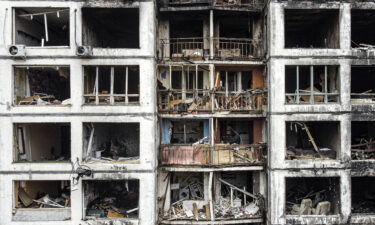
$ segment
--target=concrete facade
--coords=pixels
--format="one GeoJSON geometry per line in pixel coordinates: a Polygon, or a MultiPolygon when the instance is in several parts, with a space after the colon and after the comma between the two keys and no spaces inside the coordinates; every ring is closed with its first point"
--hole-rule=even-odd
{"type": "MultiPolygon", "coordinates": [[[[60,225],[249,224],[285,225],[294,224],[375,224],[375,206],[371,208],[375,184],[373,137],[375,133],[375,106],[372,101],[375,81],[371,77],[375,63],[375,36],[371,31],[375,25],[375,1],[295,1],[291,0],[213,1],[208,0],[186,1],[164,0],[160,1],[54,0],[20,1],[0,0],[0,225],[60,225]],[[99,196],[87,184],[91,181],[124,181],[127,194],[133,192],[130,183],[135,180],[140,182],[135,193],[138,202],[137,217],[120,218],[115,209],[112,216],[87,217],[90,201],[99,196]],[[50,79],[56,71],[68,80],[70,102],[47,104],[42,99],[29,104],[33,83],[19,78],[16,68],[43,70],[50,69],[46,76],[50,79]],[[31,190],[27,182],[60,182],[60,189],[65,185],[69,186],[70,200],[64,208],[19,207],[27,203],[20,193],[22,189],[31,190]],[[116,151],[115,139],[104,140],[106,130],[94,134],[95,123],[118,124],[136,124],[131,137],[139,136],[138,140],[130,140],[133,155],[94,156],[107,151],[101,149],[110,145],[110,152],[116,151]],[[88,25],[84,18],[85,9],[114,9],[105,16],[116,15],[115,9],[137,9],[137,19],[126,21],[119,19],[109,22],[107,27],[124,27],[123,39],[126,43],[115,42],[118,30],[114,28],[106,35],[103,29],[95,33],[95,24],[88,25]],[[309,182],[313,188],[296,199],[302,201],[315,195],[314,206],[320,203],[313,187],[317,186],[330,205],[329,213],[291,213],[296,208],[302,211],[302,202],[293,202],[287,198],[295,193],[293,183],[301,186],[309,182]],[[30,135],[24,126],[43,125],[68,125],[68,137],[55,147],[57,134],[34,134],[39,138],[37,154],[32,154],[30,135]],[[54,17],[48,17],[48,25],[61,25],[60,17],[64,17],[70,26],[63,26],[61,33],[68,36],[67,43],[48,46],[53,41],[59,42],[63,35],[56,35],[53,27],[48,38],[45,13],[51,13],[54,17]],[[104,67],[99,71],[110,71],[106,80],[88,78],[87,66],[104,67]],[[306,123],[314,131],[302,144],[290,133],[306,132],[306,123]],[[11,56],[9,46],[26,44],[24,57],[11,56]],[[70,153],[61,160],[48,158],[68,145],[70,153]],[[90,40],[93,48],[89,56],[79,56],[76,49],[80,46],[90,46],[90,40]],[[315,155],[289,155],[295,150],[305,146],[315,155]],[[138,82],[130,84],[128,71],[138,67],[138,82]],[[20,16],[37,22],[38,29],[15,20],[20,16]],[[125,77],[120,86],[114,82],[118,68],[125,77]],[[226,215],[222,207],[226,200],[234,213],[226,215]],[[259,207],[255,214],[243,213],[249,205],[259,207]],[[60,67],[69,68],[69,76],[65,77],[60,67]],[[359,202],[367,202],[370,206],[365,210],[359,202]],[[335,156],[324,157],[323,149],[335,156]],[[363,38],[354,35],[359,30],[364,33],[363,38]],[[233,206],[233,199],[240,202],[237,208],[233,206]],[[367,137],[363,137],[364,126],[367,130],[367,137]],[[129,47],[109,47],[114,45],[133,46],[129,47]],[[307,79],[301,71],[311,74],[307,79]],[[87,153],[94,146],[97,151],[87,153]],[[17,96],[24,91],[26,96],[17,96]],[[49,153],[43,158],[43,151],[49,153]],[[303,127],[297,132],[297,126],[303,127]]],[[[100,13],[93,13],[91,18],[100,17],[100,13]]],[[[107,136],[118,135],[115,129],[107,136]]],[[[133,214],[121,211],[120,216],[133,214]]],[[[53,88],[63,90],[62,85],[53,88]]]]}
{"type": "Polygon", "coordinates": [[[268,29],[269,37],[268,42],[269,46],[268,57],[269,113],[269,149],[268,174],[268,212],[267,219],[269,224],[373,224],[373,216],[354,212],[355,206],[351,204],[354,198],[352,190],[352,177],[373,175],[364,171],[372,171],[372,161],[364,160],[368,162],[368,167],[358,166],[361,161],[351,159],[352,121],[372,121],[372,105],[364,103],[355,104],[351,100],[351,87],[354,74],[350,73],[353,65],[373,65],[372,56],[352,46],[352,10],[359,9],[373,10],[374,3],[370,1],[366,2],[346,1],[270,1],[268,8],[268,29]],[[285,69],[287,65],[337,65],[339,69],[339,101],[334,103],[296,104],[288,104],[285,99],[287,82],[285,69]],[[286,33],[284,24],[286,20],[285,11],[290,9],[301,10],[311,10],[334,9],[338,11],[339,35],[338,42],[340,47],[334,48],[315,47],[303,48],[286,48],[284,44],[286,33]],[[285,159],[287,143],[287,121],[338,121],[340,125],[338,131],[340,143],[337,147],[337,158],[330,160],[289,160],[285,159]],[[327,216],[317,215],[288,215],[286,207],[287,203],[286,196],[291,193],[287,193],[286,179],[297,177],[339,177],[339,204],[340,208],[339,213],[327,216]]]}
{"type": "MultiPolygon", "coordinates": [[[[130,2],[115,1],[0,1],[2,30],[0,55],[1,61],[1,79],[4,85],[1,89],[1,131],[0,184],[1,200],[0,209],[3,213],[0,217],[0,224],[126,224],[155,224],[156,220],[155,200],[156,186],[156,155],[155,150],[157,146],[157,117],[155,113],[156,104],[155,97],[156,92],[155,67],[155,5],[153,1],[130,2]],[[93,57],[83,58],[76,55],[76,48],[82,45],[82,7],[105,8],[134,8],[139,9],[139,48],[93,48],[93,57]],[[69,31],[69,46],[60,47],[26,47],[26,59],[15,59],[9,56],[8,46],[14,44],[12,40],[13,20],[13,12],[14,7],[40,7],[50,11],[56,8],[67,8],[70,22],[69,31]],[[14,66],[70,66],[70,92],[71,104],[63,106],[14,106],[14,66]],[[14,163],[14,147],[13,123],[59,123],[59,121],[70,124],[71,138],[71,152],[69,160],[65,162],[34,162],[14,163]],[[135,163],[114,162],[86,163],[82,161],[84,156],[83,137],[83,123],[94,123],[92,122],[139,123],[139,160],[135,163]],[[83,66],[87,65],[101,66],[132,65],[139,66],[139,102],[131,105],[86,105],[83,97],[84,89],[84,74],[83,66]],[[139,209],[138,218],[110,218],[104,218],[96,221],[84,219],[85,206],[84,201],[84,194],[82,182],[89,180],[126,180],[128,179],[139,180],[139,209]],[[71,181],[71,206],[69,210],[68,220],[56,220],[47,212],[24,214],[29,216],[28,221],[14,221],[16,212],[15,205],[15,181],[24,181],[41,180],[66,180],[71,181]],[[72,181],[77,175],[77,163],[87,166],[92,172],[93,176],[84,176],[77,181],[72,181]],[[35,219],[32,215],[39,218],[35,219]]],[[[54,215],[62,213],[57,210],[54,215]]]]}

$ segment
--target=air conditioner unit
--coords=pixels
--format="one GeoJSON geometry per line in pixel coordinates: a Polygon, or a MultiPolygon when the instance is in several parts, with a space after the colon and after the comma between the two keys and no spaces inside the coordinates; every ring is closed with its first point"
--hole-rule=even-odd
{"type": "Polygon", "coordinates": [[[88,57],[93,55],[92,48],[91,46],[78,46],[76,50],[76,55],[83,57],[88,57]]]}
{"type": "Polygon", "coordinates": [[[11,45],[8,47],[8,51],[10,55],[11,56],[15,58],[26,58],[26,54],[25,45],[11,45]]]}

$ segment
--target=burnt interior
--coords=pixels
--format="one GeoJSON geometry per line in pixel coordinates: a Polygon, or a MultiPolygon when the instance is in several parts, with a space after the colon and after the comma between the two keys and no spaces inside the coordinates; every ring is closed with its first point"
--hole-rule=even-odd
{"type": "Polygon", "coordinates": [[[252,36],[252,21],[248,16],[235,13],[236,18],[230,17],[228,15],[224,16],[221,16],[217,19],[219,23],[219,37],[222,38],[251,38],[252,36]]]}
{"type": "Polygon", "coordinates": [[[63,100],[70,100],[70,68],[65,66],[57,66],[55,67],[14,67],[14,104],[19,105],[48,105],[69,104],[71,103],[63,100]]]}
{"type": "Polygon", "coordinates": [[[15,44],[20,44],[28,46],[70,46],[69,39],[70,41],[69,34],[70,25],[69,18],[69,8],[51,8],[29,7],[22,8],[14,8],[15,18],[14,24],[15,28],[15,44]],[[47,30],[44,28],[47,27],[47,30]]]}
{"type": "Polygon", "coordinates": [[[339,48],[339,9],[285,9],[285,48],[339,48]]]}
{"type": "Polygon", "coordinates": [[[70,160],[71,152],[71,138],[70,123],[19,123],[14,125],[14,135],[15,141],[14,145],[15,151],[15,162],[22,162],[26,161],[29,162],[52,161],[66,161],[70,160]]]}
{"type": "Polygon", "coordinates": [[[83,180],[84,195],[85,217],[86,219],[107,218],[138,218],[139,196],[139,180],[83,180]]]}
{"type": "Polygon", "coordinates": [[[336,215],[340,213],[340,177],[287,177],[286,180],[286,191],[285,189],[286,197],[285,195],[286,203],[286,214],[299,215],[336,215]],[[324,209],[321,204],[323,204],[330,207],[324,209]]]}
{"type": "Polygon", "coordinates": [[[204,200],[205,196],[204,195],[204,182],[203,173],[195,173],[180,172],[176,173],[172,173],[170,180],[171,186],[171,190],[170,194],[171,200],[172,203],[177,201],[184,200],[204,200]]]}
{"type": "Polygon", "coordinates": [[[171,143],[174,144],[192,144],[200,140],[204,137],[204,122],[201,120],[178,120],[174,121],[171,121],[172,124],[171,129],[172,127],[171,143]]]}
{"type": "Polygon", "coordinates": [[[351,69],[351,98],[354,99],[361,99],[366,98],[370,100],[374,98],[375,94],[375,67],[371,66],[352,66],[351,69]]]}
{"type": "Polygon", "coordinates": [[[370,214],[374,214],[375,212],[375,197],[374,199],[375,193],[375,178],[373,177],[352,177],[351,180],[351,185],[352,197],[351,195],[352,203],[352,213],[370,214]]]}
{"type": "Polygon", "coordinates": [[[197,87],[195,83],[196,79],[196,74],[195,70],[193,71],[189,71],[189,73],[185,72],[183,74],[182,71],[172,71],[172,89],[181,90],[181,89],[192,90],[196,87],[195,89],[199,89],[202,90],[203,88],[203,71],[198,71],[198,83],[197,87]],[[184,86],[183,88],[183,84],[185,84],[184,86]]]}
{"type": "Polygon", "coordinates": [[[323,158],[336,159],[340,150],[340,126],[339,122],[327,121],[300,121],[296,122],[286,122],[286,144],[287,150],[286,159],[302,159],[323,158]],[[312,144],[315,143],[316,147],[312,144]]]}
{"type": "Polygon", "coordinates": [[[224,91],[228,88],[228,92],[235,92],[239,91],[239,92],[251,89],[252,87],[252,71],[242,71],[241,74],[241,79],[238,79],[239,75],[237,71],[220,71],[219,86],[218,85],[217,91],[224,91]],[[227,76],[227,80],[226,81],[226,76],[227,76]]]}
{"type": "Polygon", "coordinates": [[[15,181],[14,185],[15,189],[15,208],[21,209],[22,208],[33,208],[37,209],[44,208],[65,208],[71,206],[70,193],[70,181],[64,181],[50,180],[46,181],[36,180],[31,181],[15,181]]]}
{"type": "Polygon", "coordinates": [[[95,95],[97,89],[99,97],[99,104],[110,104],[111,79],[111,68],[113,68],[113,88],[114,104],[122,104],[126,103],[124,94],[127,92],[128,95],[138,95],[136,96],[128,96],[127,98],[128,102],[139,102],[139,83],[140,81],[139,66],[84,66],[84,94],[89,95],[85,97],[85,104],[94,104],[96,100],[95,95]],[[98,83],[96,88],[96,70],[98,67],[98,83]]]}
{"type": "Polygon", "coordinates": [[[254,130],[253,122],[252,120],[232,119],[219,119],[216,124],[215,137],[215,142],[217,143],[232,144],[252,144],[253,142],[253,134],[254,130]]]}
{"type": "Polygon", "coordinates": [[[86,45],[101,48],[140,48],[139,37],[139,8],[82,8],[83,32],[83,44],[86,45]]]}
{"type": "Polygon", "coordinates": [[[375,10],[370,10],[352,9],[351,12],[351,35],[352,45],[351,43],[352,48],[361,47],[360,44],[362,44],[375,45],[375,30],[372,28],[375,27],[375,10]]]}
{"type": "Polygon", "coordinates": [[[109,160],[123,160],[136,159],[139,157],[140,147],[140,127],[139,123],[84,123],[83,126],[84,148],[84,152],[87,159],[90,158],[109,160]]]}
{"type": "Polygon", "coordinates": [[[177,17],[176,19],[172,19],[168,22],[170,22],[170,38],[202,38],[203,40],[203,19],[198,16],[197,17],[199,18],[192,18],[192,16],[188,16],[187,18],[177,17]]]}
{"type": "MultiPolygon", "coordinates": [[[[286,101],[289,103],[296,103],[297,99],[297,90],[299,93],[299,103],[301,104],[305,103],[310,105],[311,81],[311,71],[313,75],[313,87],[314,103],[323,103],[325,100],[324,92],[325,94],[325,88],[327,85],[327,93],[339,93],[339,66],[322,66],[314,65],[311,70],[311,66],[294,66],[286,65],[285,68],[285,93],[289,94],[293,94],[296,96],[287,96],[286,101]],[[326,81],[325,74],[326,69],[327,71],[327,79],[326,81]]],[[[327,99],[328,102],[336,102],[340,100],[338,95],[333,96],[328,94],[327,99]]]]}
{"type": "Polygon", "coordinates": [[[352,121],[351,128],[351,155],[353,160],[359,160],[374,159],[375,157],[375,122],[373,121],[352,121]]]}

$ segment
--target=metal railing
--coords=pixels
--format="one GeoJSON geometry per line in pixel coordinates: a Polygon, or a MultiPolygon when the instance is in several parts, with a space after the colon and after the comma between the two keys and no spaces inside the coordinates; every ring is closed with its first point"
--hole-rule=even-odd
{"type": "Polygon", "coordinates": [[[214,0],[214,6],[230,6],[243,7],[261,9],[264,5],[264,4],[262,0],[214,0]]]}
{"type": "Polygon", "coordinates": [[[160,161],[162,165],[204,165],[208,166],[225,165],[259,165],[264,162],[267,149],[266,144],[249,144],[245,145],[229,144],[215,144],[213,148],[209,145],[205,145],[201,144],[197,145],[161,144],[160,149],[160,161]]]}
{"type": "Polygon", "coordinates": [[[208,49],[209,43],[209,42],[208,38],[198,37],[192,37],[190,38],[178,38],[162,39],[160,40],[161,50],[161,57],[164,58],[183,58],[181,57],[190,58],[202,58],[208,55],[208,50],[205,50],[204,49],[205,42],[206,40],[207,49],[208,49]]]}
{"type": "Polygon", "coordinates": [[[247,38],[212,38],[212,42],[214,47],[212,55],[210,55],[210,38],[206,37],[192,37],[190,38],[181,38],[161,39],[160,42],[161,51],[160,52],[160,56],[162,59],[175,58],[194,58],[201,59],[209,57],[217,59],[230,60],[249,60],[257,57],[255,55],[255,50],[256,46],[259,46],[259,41],[247,38]]]}
{"type": "Polygon", "coordinates": [[[195,5],[200,5],[198,6],[207,5],[218,6],[218,7],[222,6],[231,7],[244,7],[248,8],[261,9],[264,5],[263,1],[261,0],[165,0],[164,3],[165,5],[174,6],[195,5]]]}
{"type": "Polygon", "coordinates": [[[351,100],[352,104],[374,104],[375,102],[375,93],[351,93],[351,100]]]}
{"type": "Polygon", "coordinates": [[[211,149],[209,145],[177,145],[168,144],[160,146],[161,154],[161,164],[166,165],[206,165],[210,164],[211,153],[211,149]]]}
{"type": "Polygon", "coordinates": [[[210,5],[212,4],[212,0],[167,0],[168,4],[168,5],[172,6],[185,5],[191,5],[195,4],[200,5],[210,5]]]}
{"type": "Polygon", "coordinates": [[[261,164],[265,159],[264,155],[266,154],[266,145],[260,144],[234,144],[230,145],[226,144],[215,144],[213,154],[213,164],[216,165],[247,165],[251,164],[254,165],[261,164]]]}
{"type": "Polygon", "coordinates": [[[226,59],[248,59],[253,58],[254,48],[254,43],[255,43],[252,39],[244,38],[215,38],[213,39],[214,43],[215,53],[215,58],[226,59]]]}
{"type": "Polygon", "coordinates": [[[252,91],[238,92],[230,92],[226,93],[225,91],[216,91],[214,95],[214,109],[217,111],[243,111],[262,110],[263,105],[267,104],[266,90],[259,90],[257,89],[252,91]]]}
{"type": "Polygon", "coordinates": [[[211,101],[211,95],[209,90],[158,90],[158,100],[159,112],[168,112],[172,111],[181,112],[198,112],[202,111],[206,112],[212,110],[211,101]]]}

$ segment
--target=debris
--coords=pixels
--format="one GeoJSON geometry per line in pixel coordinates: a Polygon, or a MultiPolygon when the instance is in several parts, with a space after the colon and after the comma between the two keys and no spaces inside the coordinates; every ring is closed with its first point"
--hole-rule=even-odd
{"type": "Polygon", "coordinates": [[[86,217],[94,219],[95,218],[128,218],[137,217],[138,213],[139,187],[139,181],[135,180],[117,181],[112,180],[110,181],[84,181],[85,189],[85,204],[87,205],[86,210],[86,217]]]}

